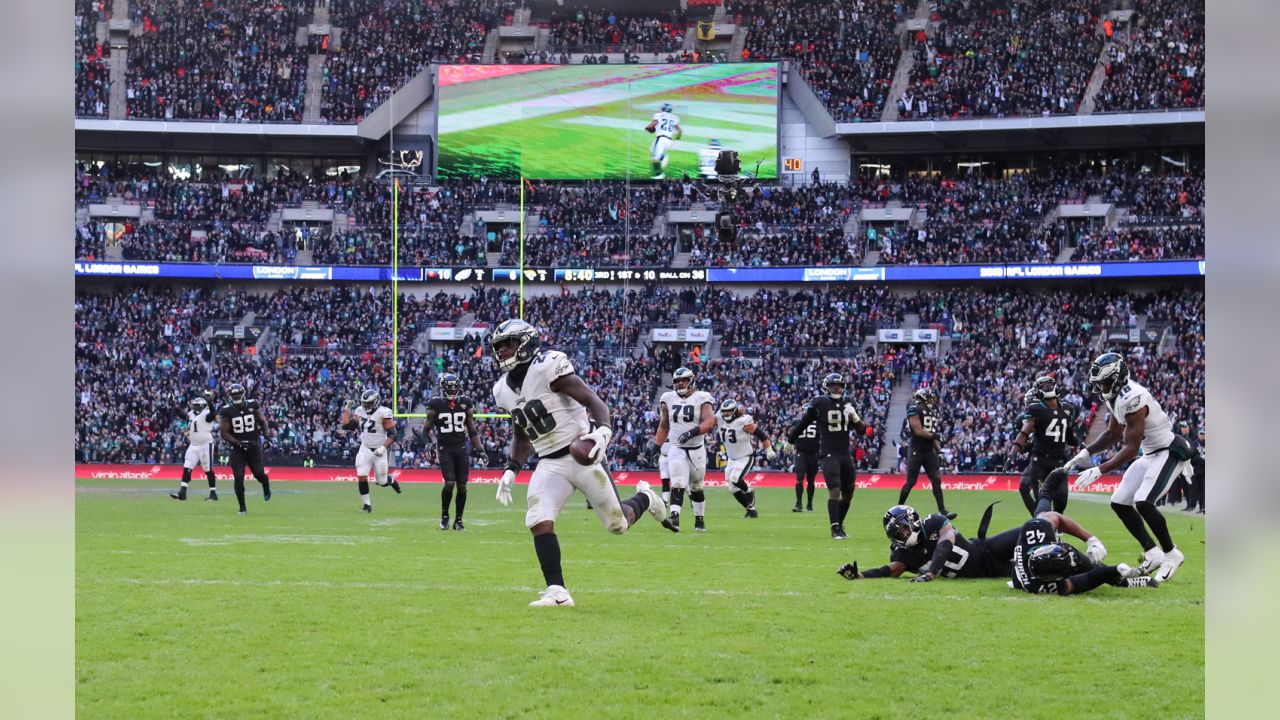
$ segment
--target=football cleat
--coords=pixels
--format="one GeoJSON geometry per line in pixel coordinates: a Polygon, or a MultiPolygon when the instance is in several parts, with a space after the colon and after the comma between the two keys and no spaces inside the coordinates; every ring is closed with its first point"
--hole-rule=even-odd
{"type": "Polygon", "coordinates": [[[209,495],[204,499],[207,501],[218,501],[218,497],[216,491],[210,491],[209,495]]]}
{"type": "Polygon", "coordinates": [[[757,509],[755,507],[747,508],[744,518],[757,518],[759,517],[757,509]]]}
{"type": "Polygon", "coordinates": [[[1185,559],[1179,548],[1175,547],[1168,552],[1164,554],[1164,560],[1159,566],[1154,575],[1155,579],[1162,583],[1171,579],[1178,568],[1185,559]]]}
{"type": "Polygon", "coordinates": [[[186,488],[181,488],[176,492],[172,492],[168,495],[175,500],[184,501],[186,500],[186,488]]]}
{"type": "Polygon", "coordinates": [[[695,516],[695,525],[694,530],[698,532],[706,532],[706,528],[704,518],[703,516],[695,516]]]}
{"type": "Polygon", "coordinates": [[[1164,563],[1165,555],[1159,547],[1155,546],[1145,552],[1137,568],[1137,575],[1147,575],[1155,571],[1164,563]]]}
{"type": "Polygon", "coordinates": [[[439,525],[439,529],[443,531],[449,529],[449,520],[450,520],[448,515],[444,515],[441,519],[439,525]]]}
{"type": "Polygon", "coordinates": [[[539,599],[529,603],[529,607],[553,607],[558,606],[567,607],[571,607],[575,604],[571,596],[564,587],[557,585],[550,585],[541,593],[539,599]]]}
{"type": "Polygon", "coordinates": [[[1155,577],[1144,576],[1142,577],[1131,578],[1122,580],[1125,587],[1134,588],[1146,587],[1153,588],[1158,587],[1162,584],[1160,580],[1155,577]]]}
{"type": "Polygon", "coordinates": [[[806,512],[814,512],[814,509],[812,505],[807,505],[805,509],[806,512]]]}
{"type": "Polygon", "coordinates": [[[645,481],[639,481],[636,486],[637,493],[647,495],[649,500],[649,505],[647,510],[651,516],[665,527],[671,528],[667,522],[669,513],[667,506],[659,495],[653,490],[651,484],[645,481]]]}
{"type": "Polygon", "coordinates": [[[247,510],[239,510],[238,515],[243,516],[247,515],[247,510]]]}
{"type": "Polygon", "coordinates": [[[673,532],[680,533],[680,525],[679,521],[680,517],[680,513],[669,513],[668,517],[662,521],[662,526],[673,532]]]}
{"type": "Polygon", "coordinates": [[[402,491],[400,485],[396,479],[392,478],[389,484],[396,494],[401,494],[402,491]]]}
{"type": "Polygon", "coordinates": [[[452,529],[456,531],[461,531],[466,530],[462,520],[460,518],[455,520],[453,524],[452,529]]]}
{"type": "Polygon", "coordinates": [[[792,508],[792,512],[797,513],[804,512],[802,505],[798,503],[792,508]]]}
{"type": "Polygon", "coordinates": [[[271,498],[272,492],[269,486],[263,486],[263,500],[268,502],[271,498]]]}
{"type": "Polygon", "coordinates": [[[843,529],[842,525],[837,523],[831,526],[831,539],[842,540],[849,538],[843,529]]]}
{"type": "Polygon", "coordinates": [[[949,520],[955,520],[957,517],[957,513],[943,510],[945,511],[941,511],[941,514],[945,516],[949,520]]]}
{"type": "Polygon", "coordinates": [[[361,512],[366,513],[371,513],[372,509],[371,505],[367,504],[363,504],[362,507],[361,512]]]}

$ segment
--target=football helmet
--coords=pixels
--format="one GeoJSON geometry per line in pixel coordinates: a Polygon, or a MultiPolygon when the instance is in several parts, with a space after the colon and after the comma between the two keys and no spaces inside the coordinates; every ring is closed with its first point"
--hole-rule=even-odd
{"type": "Polygon", "coordinates": [[[681,397],[687,397],[694,389],[695,376],[692,370],[686,367],[679,367],[672,373],[672,386],[676,393],[681,397]]]}
{"type": "Polygon", "coordinates": [[[1028,406],[1040,402],[1043,398],[1043,397],[1037,387],[1033,386],[1028,389],[1024,395],[1024,404],[1028,406]]]}
{"type": "Polygon", "coordinates": [[[540,337],[537,329],[525,321],[518,319],[511,319],[501,323],[490,337],[489,344],[501,372],[508,372],[533,360],[540,346],[540,337]]]}
{"type": "Polygon", "coordinates": [[[739,405],[734,399],[728,398],[723,401],[718,409],[721,416],[726,422],[731,421],[738,416],[739,409],[739,405]]]}
{"type": "Polygon", "coordinates": [[[1040,392],[1041,399],[1053,399],[1057,397],[1058,384],[1056,378],[1049,375],[1045,375],[1037,378],[1032,386],[1040,392]]]}
{"type": "Polygon", "coordinates": [[[450,373],[443,373],[440,378],[440,389],[443,396],[447,399],[453,400],[460,396],[461,390],[460,378],[456,374],[450,373]]]}
{"type": "Polygon", "coordinates": [[[243,385],[239,383],[234,383],[228,387],[227,395],[230,401],[233,405],[239,406],[244,404],[246,399],[246,391],[243,385]]]}
{"type": "Polygon", "coordinates": [[[1047,582],[1057,581],[1072,575],[1078,566],[1077,557],[1064,543],[1054,542],[1036,546],[1031,550],[1028,556],[1028,567],[1031,574],[1036,580],[1047,582]]]}
{"type": "Polygon", "coordinates": [[[1107,352],[1097,357],[1090,367],[1089,380],[1091,389],[1109,401],[1115,398],[1123,387],[1129,382],[1129,370],[1122,355],[1114,352],[1107,352]]]}
{"type": "Polygon", "coordinates": [[[203,413],[208,407],[208,401],[203,397],[195,397],[190,404],[192,409],[196,414],[203,413]]]}
{"type": "Polygon", "coordinates": [[[913,507],[906,505],[895,505],[888,509],[882,518],[886,535],[893,544],[905,547],[913,547],[918,543],[922,525],[918,512],[913,507]]]}
{"type": "Polygon", "coordinates": [[[826,375],[823,379],[821,386],[822,390],[828,394],[832,399],[838,399],[843,397],[846,386],[846,382],[841,374],[832,372],[826,375]],[[838,386],[838,390],[834,389],[838,386]]]}
{"type": "Polygon", "coordinates": [[[912,400],[918,407],[932,407],[936,406],[938,399],[937,394],[931,389],[922,387],[916,390],[912,396],[912,400]]]}
{"type": "Polygon", "coordinates": [[[717,139],[711,139],[709,142],[709,147],[716,148],[721,148],[721,141],[717,139]]]}
{"type": "Polygon", "coordinates": [[[361,395],[361,405],[366,413],[372,413],[378,406],[380,402],[380,395],[378,391],[373,389],[369,389],[364,391],[361,395]]]}
{"type": "Polygon", "coordinates": [[[673,105],[669,102],[663,102],[661,105],[661,111],[664,112],[669,113],[673,112],[673,105]]]}

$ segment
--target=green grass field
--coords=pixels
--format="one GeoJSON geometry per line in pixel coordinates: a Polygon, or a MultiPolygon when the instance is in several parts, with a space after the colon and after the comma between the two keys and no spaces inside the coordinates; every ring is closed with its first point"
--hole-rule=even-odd
{"type": "Polygon", "coordinates": [[[438,174],[442,177],[523,177],[546,179],[645,179],[651,177],[650,148],[654,136],[643,130],[663,102],[673,103],[684,134],[668,151],[667,177],[698,176],[698,151],[718,138],[726,148],[739,151],[744,171],[753,172],[758,159],[760,177],[777,178],[777,65],[759,64],[640,66],[559,66],[508,76],[444,85],[440,90],[438,174]]]}
{"type": "MultiPolygon", "coordinates": [[[[249,516],[238,517],[228,482],[218,504],[203,502],[201,484],[183,505],[168,499],[169,482],[80,480],[76,505],[76,705],[79,718],[526,718],[737,717],[1180,718],[1204,715],[1204,525],[1203,518],[1171,513],[1170,527],[1188,559],[1173,582],[1152,591],[1106,587],[1081,597],[1035,597],[1010,590],[1000,581],[845,581],[833,571],[849,559],[870,567],[888,561],[879,516],[897,498],[889,491],[858,491],[847,525],[853,538],[842,544],[827,538],[824,513],[792,514],[790,489],[760,490],[761,519],[744,521],[733,500],[717,489],[709,496],[708,533],[671,535],[647,517],[626,537],[609,536],[577,495],[558,523],[567,582],[578,606],[570,609],[527,608],[543,583],[523,519],[523,485],[509,509],[496,505],[492,485],[472,486],[465,533],[437,531],[440,485],[407,485],[401,497],[375,487],[373,516],[362,515],[354,486],[278,482],[270,504],[251,491],[249,516]]],[[[1068,512],[1105,540],[1113,562],[1133,562],[1138,550],[1105,503],[1073,500],[1068,512]]],[[[985,504],[1000,495],[992,531],[1021,523],[1021,504],[1013,493],[952,492],[959,530],[972,535],[985,504]]],[[[929,507],[929,493],[917,490],[916,502],[929,507]]]]}

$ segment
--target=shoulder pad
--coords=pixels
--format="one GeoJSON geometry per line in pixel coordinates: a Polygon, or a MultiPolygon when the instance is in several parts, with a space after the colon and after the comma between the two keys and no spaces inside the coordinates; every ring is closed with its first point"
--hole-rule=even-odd
{"type": "Polygon", "coordinates": [[[750,414],[744,414],[740,419],[743,425],[748,425],[756,423],[754,419],[750,414]]]}
{"type": "Polygon", "coordinates": [[[1117,412],[1126,416],[1139,410],[1145,405],[1141,394],[1134,394],[1130,396],[1118,398],[1116,406],[1117,412]]]}
{"type": "Polygon", "coordinates": [[[917,406],[913,404],[909,404],[907,408],[906,416],[909,417],[921,414],[917,406]]]}

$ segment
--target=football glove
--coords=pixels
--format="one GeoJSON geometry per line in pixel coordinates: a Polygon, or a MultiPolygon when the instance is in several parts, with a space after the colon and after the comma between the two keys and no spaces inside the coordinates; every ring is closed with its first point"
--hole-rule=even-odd
{"type": "Polygon", "coordinates": [[[843,411],[845,416],[850,424],[857,423],[861,421],[860,415],[858,413],[851,405],[845,405],[843,411]]]}
{"type": "Polygon", "coordinates": [[[511,503],[512,499],[512,489],[517,472],[512,469],[505,470],[498,483],[496,497],[499,503],[505,507],[511,503]]]}
{"type": "Polygon", "coordinates": [[[1103,544],[1096,536],[1089,538],[1087,542],[1087,555],[1096,563],[1100,564],[1105,559],[1107,552],[1103,544]]]}
{"type": "Polygon", "coordinates": [[[372,450],[374,456],[380,458],[385,456],[386,452],[385,446],[380,446],[372,450]]]}
{"type": "Polygon", "coordinates": [[[908,582],[911,583],[928,582],[934,579],[930,573],[926,572],[909,580],[908,582]]]}
{"type": "Polygon", "coordinates": [[[774,460],[777,456],[777,452],[771,447],[765,449],[766,459],[770,461],[774,460]]]}
{"type": "Polygon", "coordinates": [[[1069,460],[1064,467],[1070,473],[1074,468],[1082,466],[1090,461],[1091,457],[1087,449],[1081,449],[1078,453],[1069,460]]]}
{"type": "Polygon", "coordinates": [[[1073,487],[1074,490],[1081,491],[1087,488],[1097,480],[1099,479],[1102,473],[1098,466],[1094,466],[1085,469],[1079,474],[1073,487]]]}
{"type": "Polygon", "coordinates": [[[678,444],[682,445],[701,434],[696,427],[681,434],[677,440],[678,444]]]}
{"type": "Polygon", "coordinates": [[[838,574],[849,580],[853,580],[858,579],[859,575],[858,567],[856,561],[855,562],[842,565],[838,570],[838,574]]]}
{"type": "Polygon", "coordinates": [[[606,450],[611,440],[613,433],[612,429],[606,425],[600,425],[588,433],[579,437],[580,440],[589,440],[594,442],[594,446],[588,454],[591,460],[597,463],[601,462],[605,457],[606,450]]]}

